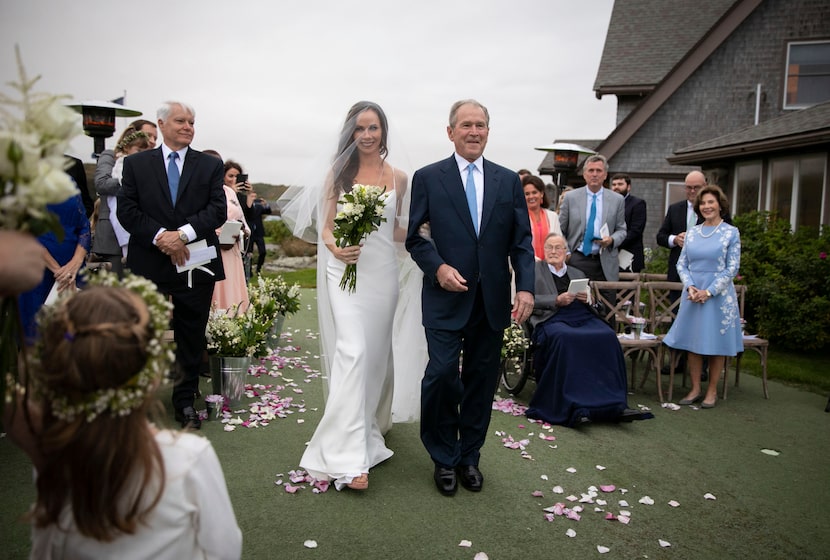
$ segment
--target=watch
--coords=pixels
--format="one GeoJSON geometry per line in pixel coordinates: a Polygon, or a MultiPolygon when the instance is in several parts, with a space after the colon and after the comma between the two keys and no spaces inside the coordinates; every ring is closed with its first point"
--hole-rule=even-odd
{"type": "Polygon", "coordinates": [[[711,292],[708,289],[705,291],[708,297],[711,298],[712,296],[711,292]]]}
{"type": "Polygon", "coordinates": [[[185,245],[189,243],[189,239],[187,235],[184,231],[180,230],[177,230],[179,239],[185,244],[185,245]]]}

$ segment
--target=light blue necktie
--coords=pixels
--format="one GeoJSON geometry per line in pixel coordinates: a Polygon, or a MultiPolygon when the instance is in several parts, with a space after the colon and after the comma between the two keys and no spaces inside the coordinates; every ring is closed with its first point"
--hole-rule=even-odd
{"type": "Polygon", "coordinates": [[[589,216],[584,235],[582,251],[584,255],[588,256],[592,254],[592,249],[594,232],[596,215],[596,202],[597,194],[592,194],[592,202],[589,216]]]}
{"type": "Polygon", "coordinates": [[[169,156],[169,163],[167,168],[168,180],[172,201],[175,207],[180,179],[180,173],[176,162],[179,156],[177,152],[172,152],[169,156]]]}
{"type": "Polygon", "coordinates": [[[471,163],[467,167],[468,172],[466,182],[466,189],[465,187],[467,201],[475,231],[478,236],[479,231],[478,216],[477,204],[476,189],[474,178],[475,165],[471,163]]]}

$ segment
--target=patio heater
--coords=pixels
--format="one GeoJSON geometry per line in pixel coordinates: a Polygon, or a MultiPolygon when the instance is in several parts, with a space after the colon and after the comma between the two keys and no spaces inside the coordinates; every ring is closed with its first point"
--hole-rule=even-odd
{"type": "Polygon", "coordinates": [[[92,137],[94,141],[94,149],[92,157],[96,159],[105,148],[105,139],[111,137],[115,132],[115,117],[136,117],[142,115],[141,111],[128,108],[112,102],[92,100],[76,104],[67,104],[68,107],[82,114],[83,129],[86,135],[92,137]]]}
{"type": "Polygon", "coordinates": [[[553,177],[554,181],[555,192],[548,194],[551,201],[556,201],[562,188],[567,186],[569,173],[576,171],[580,154],[591,155],[597,153],[586,147],[571,143],[561,142],[556,142],[552,144],[534,148],[540,151],[552,152],[554,161],[553,165],[554,171],[553,177]]]}

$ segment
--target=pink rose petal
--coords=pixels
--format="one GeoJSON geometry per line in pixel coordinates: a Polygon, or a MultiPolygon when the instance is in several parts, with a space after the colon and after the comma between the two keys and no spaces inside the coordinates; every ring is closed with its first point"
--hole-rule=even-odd
{"type": "Polygon", "coordinates": [[[600,490],[607,493],[614,492],[616,489],[615,485],[600,485],[600,490]]]}
{"type": "Polygon", "coordinates": [[[543,497],[543,492],[536,490],[538,491],[533,491],[531,495],[534,497],[543,497]]]}
{"type": "Polygon", "coordinates": [[[299,489],[301,487],[295,486],[290,485],[292,484],[285,484],[284,488],[286,492],[292,494],[296,493],[299,489]]]}

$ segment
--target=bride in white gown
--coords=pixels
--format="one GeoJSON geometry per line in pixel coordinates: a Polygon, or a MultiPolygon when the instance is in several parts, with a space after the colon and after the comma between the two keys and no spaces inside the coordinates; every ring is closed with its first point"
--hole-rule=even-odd
{"type": "MultiPolygon", "coordinates": [[[[360,101],[350,109],[342,130],[337,155],[317,205],[318,255],[318,304],[323,368],[328,380],[328,391],[324,414],[299,464],[318,480],[333,480],[338,490],[346,486],[358,490],[367,489],[369,469],[392,456],[393,452],[386,447],[383,435],[392,426],[393,392],[395,388],[395,421],[410,421],[419,417],[419,390],[426,360],[426,347],[420,322],[420,272],[402,248],[408,214],[407,176],[386,162],[388,133],[386,116],[377,104],[360,101]],[[354,184],[380,185],[388,191],[384,214],[386,221],[359,246],[337,248],[332,231],[338,198],[354,184]],[[346,265],[357,263],[356,292],[340,290],[339,283],[346,265]]],[[[298,210],[313,203],[296,198],[282,209],[283,217],[293,224],[295,234],[309,224],[297,219],[297,214],[311,214],[310,209],[298,210]]]]}

